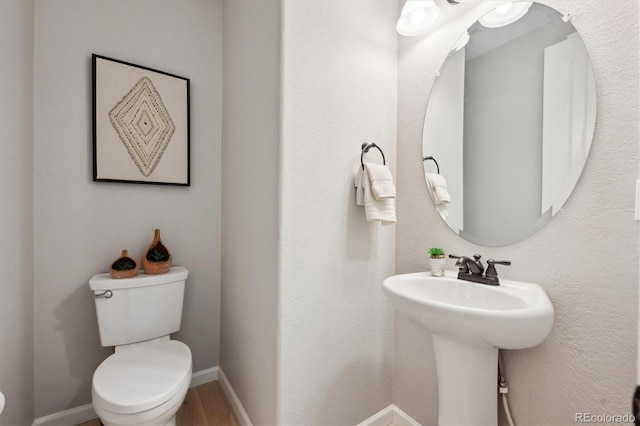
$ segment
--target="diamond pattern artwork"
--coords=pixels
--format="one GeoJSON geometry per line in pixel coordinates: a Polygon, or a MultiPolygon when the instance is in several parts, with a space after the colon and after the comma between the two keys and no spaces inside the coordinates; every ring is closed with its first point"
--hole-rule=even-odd
{"type": "Polygon", "coordinates": [[[98,55],[92,53],[93,113],[93,182],[140,183],[166,185],[190,186],[190,79],[158,70],[98,55]]]}
{"type": "Polygon", "coordinates": [[[142,174],[146,177],[152,173],[159,162],[176,128],[159,94],[149,78],[143,76],[129,92],[109,113],[110,120],[132,159],[142,174]]]}

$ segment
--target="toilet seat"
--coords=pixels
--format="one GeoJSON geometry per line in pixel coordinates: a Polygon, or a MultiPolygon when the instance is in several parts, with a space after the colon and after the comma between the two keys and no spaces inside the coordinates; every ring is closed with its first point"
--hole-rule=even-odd
{"type": "Polygon", "coordinates": [[[115,353],[106,359],[96,370],[93,377],[92,392],[94,406],[102,411],[106,411],[115,414],[134,414],[151,410],[168,402],[187,390],[191,380],[192,364],[191,351],[184,343],[174,340],[165,340],[156,342],[115,353]]]}
{"type": "Polygon", "coordinates": [[[93,407],[103,426],[116,426],[129,425],[134,426],[151,425],[156,426],[161,425],[172,426],[176,426],[175,417],[185,398],[189,385],[187,384],[182,391],[177,394],[168,401],[161,405],[146,411],[128,414],[121,414],[108,411],[103,409],[99,406],[94,404],[93,407]]]}

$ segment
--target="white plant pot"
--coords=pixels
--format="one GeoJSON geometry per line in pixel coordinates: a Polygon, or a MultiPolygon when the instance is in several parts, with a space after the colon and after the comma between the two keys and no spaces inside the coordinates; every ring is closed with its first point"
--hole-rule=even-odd
{"type": "Polygon", "coordinates": [[[431,274],[433,276],[441,277],[444,276],[444,273],[446,265],[446,257],[442,257],[444,258],[429,258],[429,262],[431,274]]]}

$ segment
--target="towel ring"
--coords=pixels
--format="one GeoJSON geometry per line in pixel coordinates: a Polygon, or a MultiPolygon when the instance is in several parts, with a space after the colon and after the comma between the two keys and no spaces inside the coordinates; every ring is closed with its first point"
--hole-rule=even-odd
{"type": "Polygon", "coordinates": [[[361,156],[361,163],[363,171],[364,169],[364,165],[363,158],[364,154],[369,152],[368,151],[372,148],[377,148],[382,156],[383,161],[383,165],[386,165],[386,162],[384,154],[380,147],[378,146],[374,143],[369,144],[365,142],[361,146],[361,151],[362,149],[361,156]]]}
{"type": "Polygon", "coordinates": [[[423,162],[429,160],[433,161],[436,165],[437,169],[437,173],[440,174],[440,171],[439,166],[437,162],[433,156],[428,156],[423,158],[423,162]]]}

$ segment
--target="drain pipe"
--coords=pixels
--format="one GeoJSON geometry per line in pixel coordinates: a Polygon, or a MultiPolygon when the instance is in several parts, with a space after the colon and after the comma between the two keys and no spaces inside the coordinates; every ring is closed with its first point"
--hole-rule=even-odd
{"type": "Polygon", "coordinates": [[[498,389],[500,394],[504,409],[506,415],[510,426],[516,426],[511,415],[507,398],[508,389],[505,376],[501,358],[500,351],[498,353],[498,389]]]}

